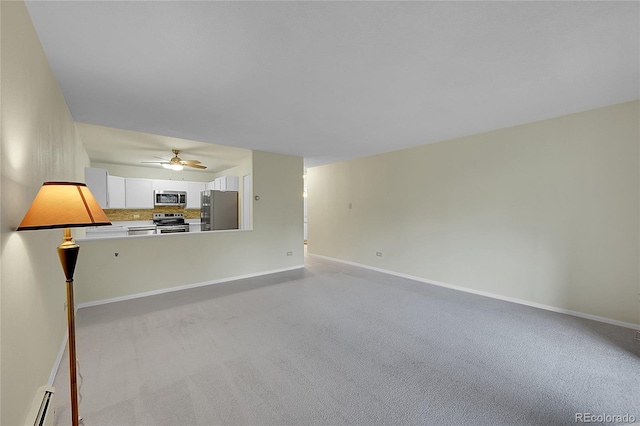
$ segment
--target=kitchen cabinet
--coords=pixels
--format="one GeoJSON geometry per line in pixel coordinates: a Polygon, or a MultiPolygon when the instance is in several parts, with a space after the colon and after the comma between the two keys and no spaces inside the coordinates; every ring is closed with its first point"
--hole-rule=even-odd
{"type": "Polygon", "coordinates": [[[200,198],[201,192],[206,189],[206,183],[202,182],[187,182],[187,204],[186,208],[191,209],[200,209],[200,198]]]}
{"type": "Polygon", "coordinates": [[[108,184],[108,195],[107,200],[108,204],[108,208],[113,209],[123,209],[126,207],[125,186],[125,178],[116,176],[111,176],[109,175],[107,180],[108,184]]]}
{"type": "Polygon", "coordinates": [[[210,189],[222,191],[239,191],[239,176],[223,176],[217,178],[212,182],[209,183],[206,189],[210,189]]]}
{"type": "Polygon", "coordinates": [[[226,184],[226,191],[239,191],[239,177],[237,176],[227,176],[226,178],[225,176],[226,184]]]}
{"type": "Polygon", "coordinates": [[[152,180],[148,179],[132,178],[125,178],[125,203],[127,209],[150,209],[154,208],[153,193],[153,187],[152,180]]]}
{"type": "Polygon", "coordinates": [[[237,176],[225,176],[218,179],[221,179],[220,190],[223,191],[239,191],[239,177],[237,176]]]}
{"type": "Polygon", "coordinates": [[[108,201],[108,172],[106,169],[85,167],[85,183],[102,209],[106,209],[109,208],[108,201]]]}
{"type": "Polygon", "coordinates": [[[124,178],[116,176],[109,175],[108,170],[99,168],[91,168],[89,167],[85,169],[85,182],[97,201],[103,209],[110,209],[125,208],[125,187],[124,178]]]}
{"type": "Polygon", "coordinates": [[[219,179],[219,178],[207,183],[205,189],[208,190],[220,190],[220,186],[221,182],[219,179]]]}

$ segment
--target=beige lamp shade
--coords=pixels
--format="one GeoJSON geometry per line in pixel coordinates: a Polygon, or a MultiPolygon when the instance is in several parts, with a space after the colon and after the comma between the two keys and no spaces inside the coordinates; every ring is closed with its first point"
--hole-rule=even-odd
{"type": "Polygon", "coordinates": [[[111,223],[85,184],[74,182],[45,182],[39,191],[19,226],[17,231],[28,230],[110,225],[111,223]]]}

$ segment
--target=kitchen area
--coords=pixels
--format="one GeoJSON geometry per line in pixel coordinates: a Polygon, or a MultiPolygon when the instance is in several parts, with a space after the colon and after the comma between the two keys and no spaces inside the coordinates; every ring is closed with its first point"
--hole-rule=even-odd
{"type": "Polygon", "coordinates": [[[241,177],[230,175],[220,176],[209,182],[140,178],[128,178],[111,175],[106,168],[89,167],[85,168],[85,182],[111,221],[112,226],[92,227],[86,229],[86,239],[121,238],[164,235],[180,233],[192,233],[247,230],[251,228],[250,206],[251,194],[251,173],[241,177]]]}

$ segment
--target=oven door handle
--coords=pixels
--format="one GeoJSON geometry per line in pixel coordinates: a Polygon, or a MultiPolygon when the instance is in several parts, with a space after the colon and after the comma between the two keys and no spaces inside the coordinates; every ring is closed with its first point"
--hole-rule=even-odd
{"type": "Polygon", "coordinates": [[[177,225],[175,226],[160,226],[156,229],[158,229],[158,233],[176,233],[189,232],[189,230],[188,225],[177,225]]]}

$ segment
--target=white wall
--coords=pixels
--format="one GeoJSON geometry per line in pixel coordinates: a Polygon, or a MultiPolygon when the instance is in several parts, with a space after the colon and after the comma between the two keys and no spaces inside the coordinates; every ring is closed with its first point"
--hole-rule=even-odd
{"type": "MultiPolygon", "coordinates": [[[[0,358],[0,425],[22,425],[38,386],[46,384],[66,330],[66,315],[63,308],[66,299],[65,281],[55,248],[62,242],[62,230],[14,232],[43,182],[53,180],[84,181],[84,167],[89,165],[89,160],[62,95],[42,49],[23,2],[11,2],[1,1],[0,5],[1,25],[1,153],[1,226],[0,337],[1,341],[0,358]]],[[[58,398],[69,398],[61,393],[58,398]]]]}
{"type": "Polygon", "coordinates": [[[639,248],[639,101],[603,108],[443,142],[309,169],[307,181],[308,188],[309,252],[476,290],[640,325],[639,248]]]}
{"type": "Polygon", "coordinates": [[[302,158],[254,151],[253,156],[253,193],[260,196],[260,200],[254,202],[253,231],[208,232],[147,237],[78,241],[81,248],[76,274],[76,286],[77,304],[88,303],[156,291],[179,286],[199,283],[262,272],[296,267],[304,265],[302,226],[302,158]],[[286,255],[289,250],[293,256],[286,255]]]}

